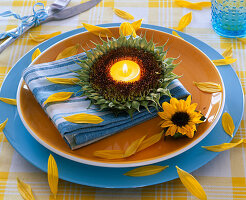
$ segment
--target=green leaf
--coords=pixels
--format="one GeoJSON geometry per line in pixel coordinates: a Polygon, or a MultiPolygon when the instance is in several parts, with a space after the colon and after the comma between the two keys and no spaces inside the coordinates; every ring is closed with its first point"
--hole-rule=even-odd
{"type": "Polygon", "coordinates": [[[141,101],[141,103],[140,104],[145,107],[148,112],[151,113],[148,107],[148,101],[141,101]]]}
{"type": "Polygon", "coordinates": [[[137,101],[133,101],[132,103],[132,107],[139,111],[140,103],[137,101]]]}

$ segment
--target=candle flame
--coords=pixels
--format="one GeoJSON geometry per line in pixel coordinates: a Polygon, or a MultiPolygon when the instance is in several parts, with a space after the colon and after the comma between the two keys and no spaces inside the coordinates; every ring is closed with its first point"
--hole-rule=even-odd
{"type": "Polygon", "coordinates": [[[123,67],[123,73],[126,74],[128,70],[127,64],[124,64],[123,67]]]}

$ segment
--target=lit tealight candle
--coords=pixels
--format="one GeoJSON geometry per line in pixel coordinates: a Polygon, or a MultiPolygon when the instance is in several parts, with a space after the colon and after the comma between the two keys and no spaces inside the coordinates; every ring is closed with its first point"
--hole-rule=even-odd
{"type": "Polygon", "coordinates": [[[113,79],[117,81],[130,82],[134,82],[139,80],[140,78],[140,69],[139,65],[135,62],[130,60],[123,60],[116,63],[111,67],[110,72],[111,75],[113,79]]]}

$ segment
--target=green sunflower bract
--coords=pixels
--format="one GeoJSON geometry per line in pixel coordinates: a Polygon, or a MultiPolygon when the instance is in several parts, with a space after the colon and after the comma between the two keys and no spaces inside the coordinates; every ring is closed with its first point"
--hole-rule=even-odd
{"type": "Polygon", "coordinates": [[[149,107],[155,107],[157,110],[160,105],[160,98],[165,95],[171,96],[170,92],[167,88],[169,83],[179,77],[171,71],[178,65],[172,62],[177,58],[166,58],[167,50],[164,50],[164,46],[155,46],[153,40],[147,41],[145,36],[134,38],[131,36],[127,38],[122,35],[118,39],[113,38],[106,41],[102,40],[102,44],[98,44],[94,43],[95,48],[90,51],[86,51],[87,56],[87,60],[81,60],[79,64],[82,68],[76,72],[79,80],[78,84],[81,86],[81,90],[86,97],[91,100],[91,104],[99,106],[101,110],[111,109],[116,114],[123,111],[128,113],[131,117],[135,111],[140,111],[141,106],[145,108],[149,111],[149,107]],[[141,71],[140,80],[133,82],[116,81],[111,77],[110,72],[112,65],[122,60],[131,60],[135,62],[140,66],[141,71]]]}

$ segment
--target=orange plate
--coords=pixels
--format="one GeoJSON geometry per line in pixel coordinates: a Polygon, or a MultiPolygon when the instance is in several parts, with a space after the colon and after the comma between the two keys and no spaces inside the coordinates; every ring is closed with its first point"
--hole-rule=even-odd
{"type": "MultiPolygon", "coordinates": [[[[167,47],[169,48],[167,57],[179,57],[178,62],[182,61],[174,72],[178,75],[183,76],[179,79],[187,90],[192,94],[192,102],[198,102],[198,108],[208,118],[206,122],[200,125],[193,139],[184,138],[178,139],[167,138],[148,148],[128,158],[115,160],[111,160],[101,159],[93,156],[93,152],[97,150],[112,149],[120,149],[124,150],[135,140],[147,134],[148,137],[161,131],[159,124],[161,120],[158,117],[124,131],[118,133],[82,148],[72,151],[61,137],[58,131],[46,115],[31,93],[23,83],[19,92],[19,100],[20,114],[29,130],[41,144],[50,149],[63,156],[79,162],[95,165],[116,167],[129,166],[135,166],[143,164],[148,164],[169,158],[181,153],[195,145],[209,133],[218,120],[221,114],[223,108],[224,96],[223,92],[211,94],[205,93],[200,91],[193,85],[193,81],[207,81],[219,83],[223,86],[222,80],[216,68],[209,58],[198,49],[189,43],[175,36],[159,31],[142,28],[137,31],[138,35],[146,33],[147,40],[151,40],[152,36],[155,44],[162,45],[168,40],[167,47]]],[[[49,62],[55,60],[56,56],[64,49],[79,42],[86,50],[95,46],[89,41],[100,42],[98,37],[88,32],[84,32],[61,41],[51,47],[44,52],[35,60],[35,64],[49,62]]],[[[116,37],[118,36],[118,28],[110,28],[116,37]]]]}

